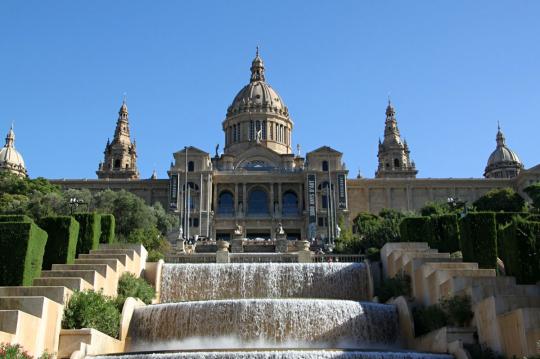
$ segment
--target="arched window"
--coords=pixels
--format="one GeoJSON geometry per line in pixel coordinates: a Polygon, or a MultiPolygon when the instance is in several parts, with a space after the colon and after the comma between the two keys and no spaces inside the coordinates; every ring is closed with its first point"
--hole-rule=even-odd
{"type": "Polygon", "coordinates": [[[249,136],[250,134],[249,140],[252,141],[254,140],[255,136],[254,123],[252,119],[250,122],[250,129],[249,136]]]}
{"type": "Polygon", "coordinates": [[[116,159],[114,162],[114,168],[118,169],[119,168],[121,167],[121,161],[120,159],[116,159]]]}
{"type": "Polygon", "coordinates": [[[282,215],[285,216],[294,216],[298,215],[298,197],[295,192],[291,191],[287,191],[283,194],[282,205],[282,215]]]}
{"type": "Polygon", "coordinates": [[[222,191],[224,192],[221,192],[218,198],[218,214],[227,215],[232,215],[234,212],[234,205],[233,196],[231,192],[227,191],[222,191]]]}
{"type": "Polygon", "coordinates": [[[269,130],[270,134],[270,140],[274,140],[274,135],[273,124],[274,123],[270,122],[270,126],[269,130]]]}
{"type": "Polygon", "coordinates": [[[237,140],[236,125],[233,125],[233,142],[236,142],[237,140]]]}
{"type": "Polygon", "coordinates": [[[188,164],[188,172],[193,172],[194,170],[194,163],[193,161],[189,161],[188,164]]]}
{"type": "Polygon", "coordinates": [[[241,127],[239,123],[236,127],[236,139],[239,143],[241,140],[241,134],[240,129],[241,127]]]}
{"type": "Polygon", "coordinates": [[[394,159],[394,166],[395,168],[399,168],[400,166],[400,164],[399,159],[394,159]]]}
{"type": "Polygon", "coordinates": [[[268,197],[266,192],[260,189],[255,189],[249,194],[248,205],[248,215],[264,215],[269,213],[268,208],[268,197]]]}
{"type": "Polygon", "coordinates": [[[329,193],[328,189],[330,188],[333,190],[335,185],[329,186],[329,182],[325,181],[318,186],[319,195],[321,206],[321,208],[326,209],[328,208],[329,198],[329,193]]]}
{"type": "Polygon", "coordinates": [[[266,140],[267,138],[267,123],[268,122],[264,121],[262,123],[262,139],[266,140]]]}
{"type": "Polygon", "coordinates": [[[328,160],[327,162],[326,160],[322,162],[322,171],[328,171],[329,169],[328,160]]]}

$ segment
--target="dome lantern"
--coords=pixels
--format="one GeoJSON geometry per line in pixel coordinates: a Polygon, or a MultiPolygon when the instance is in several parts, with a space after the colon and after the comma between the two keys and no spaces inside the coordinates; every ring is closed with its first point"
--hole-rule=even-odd
{"type": "Polygon", "coordinates": [[[485,169],[484,176],[487,178],[509,178],[516,177],[524,167],[517,154],[506,145],[505,137],[498,123],[498,131],[496,137],[496,148],[490,155],[485,169]]]}

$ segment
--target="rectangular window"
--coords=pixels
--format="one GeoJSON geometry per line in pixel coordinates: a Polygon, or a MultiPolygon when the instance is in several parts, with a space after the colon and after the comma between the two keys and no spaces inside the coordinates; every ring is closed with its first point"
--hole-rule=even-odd
{"type": "Polygon", "coordinates": [[[318,226],[321,227],[328,227],[328,219],[325,217],[318,217],[318,226]]]}

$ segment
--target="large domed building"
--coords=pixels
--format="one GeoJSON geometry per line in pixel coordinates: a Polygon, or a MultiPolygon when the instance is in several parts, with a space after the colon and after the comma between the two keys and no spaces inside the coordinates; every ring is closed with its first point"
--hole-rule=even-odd
{"type": "MultiPolygon", "coordinates": [[[[214,155],[194,146],[187,146],[175,153],[166,179],[139,179],[136,163],[135,144],[130,141],[127,107],[124,102],[119,114],[114,139],[106,144],[104,160],[98,167],[98,180],[59,180],[53,182],[69,188],[128,190],[152,204],[158,201],[180,216],[184,236],[229,239],[238,234],[247,238],[275,238],[282,229],[288,238],[318,238],[329,244],[339,235],[338,223],[340,217],[351,220],[360,212],[376,213],[385,208],[407,211],[417,210],[429,202],[447,201],[449,197],[471,202],[492,189],[510,187],[522,193],[524,188],[540,179],[540,165],[526,170],[517,155],[507,147],[501,130],[497,136],[497,148],[490,157],[484,178],[417,178],[418,169],[412,160],[409,145],[401,136],[397,121],[395,106],[389,102],[384,113],[384,139],[378,143],[378,167],[374,178],[349,178],[341,152],[324,145],[302,156],[298,146],[295,152],[293,145],[293,121],[283,98],[267,81],[265,64],[258,51],[250,66],[249,82],[240,89],[226,110],[221,126],[224,133],[223,152],[216,146],[214,155]]],[[[354,133],[348,140],[354,140],[354,133]]]]}
{"type": "Polygon", "coordinates": [[[15,174],[22,177],[27,177],[27,172],[24,161],[22,156],[15,148],[15,134],[12,126],[9,131],[5,139],[5,143],[4,147],[0,151],[0,171],[7,171],[15,174]]]}

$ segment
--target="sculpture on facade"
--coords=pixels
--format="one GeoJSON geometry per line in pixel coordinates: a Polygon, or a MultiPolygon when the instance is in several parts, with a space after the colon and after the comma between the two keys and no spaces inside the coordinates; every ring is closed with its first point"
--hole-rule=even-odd
{"type": "Polygon", "coordinates": [[[243,233],[243,229],[241,225],[237,224],[236,223],[236,227],[234,231],[234,234],[238,236],[238,235],[242,235],[243,233]]]}
{"type": "Polygon", "coordinates": [[[276,231],[277,235],[285,235],[285,232],[283,228],[282,223],[279,223],[277,228],[276,231]]]}

